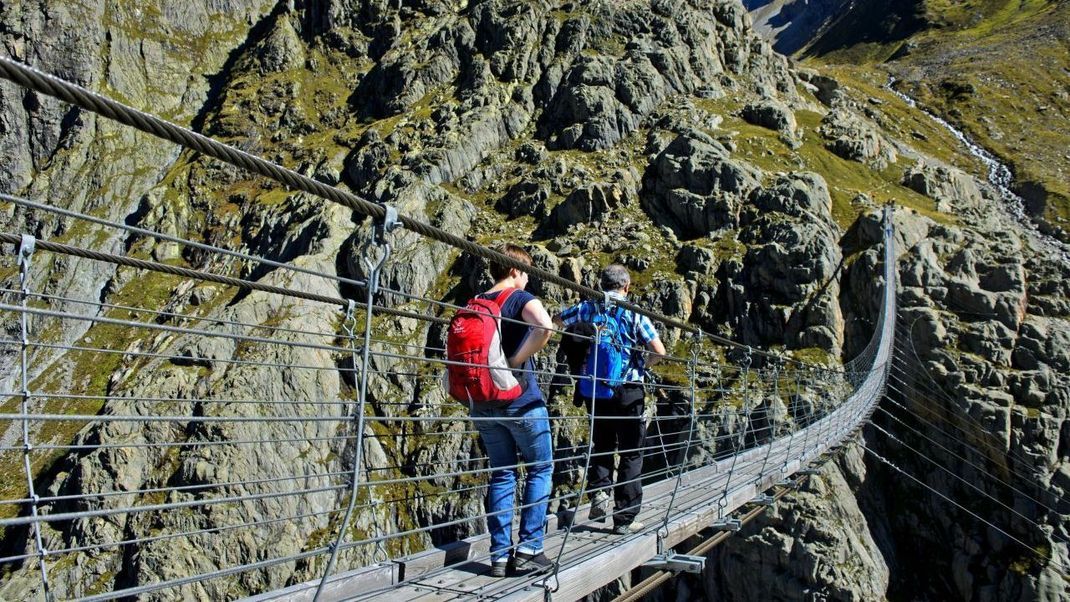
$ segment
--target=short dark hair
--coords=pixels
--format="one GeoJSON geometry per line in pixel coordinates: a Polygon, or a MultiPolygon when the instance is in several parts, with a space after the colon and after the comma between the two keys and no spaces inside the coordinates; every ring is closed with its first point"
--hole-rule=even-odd
{"type": "MultiPolygon", "coordinates": [[[[516,245],[509,243],[505,243],[495,248],[494,250],[515,260],[529,266],[532,264],[532,256],[524,249],[516,245]]],[[[499,281],[509,276],[511,267],[493,260],[490,260],[489,270],[492,277],[495,281],[499,281]]]]}
{"type": "Polygon", "coordinates": [[[629,272],[626,267],[620,264],[612,264],[605,267],[600,274],[600,286],[603,291],[614,291],[624,289],[631,281],[629,272]]]}

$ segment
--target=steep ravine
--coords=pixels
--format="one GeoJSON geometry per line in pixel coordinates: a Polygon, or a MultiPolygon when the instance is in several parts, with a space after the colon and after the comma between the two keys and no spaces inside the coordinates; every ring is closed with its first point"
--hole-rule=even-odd
{"type": "MultiPolygon", "coordinates": [[[[312,175],[484,244],[507,238],[525,241],[541,266],[590,284],[599,264],[622,260],[636,273],[637,300],[657,310],[743,342],[833,363],[853,356],[869,338],[876,302],[879,229],[873,216],[879,202],[897,201],[903,312],[917,323],[918,352],[927,368],[944,377],[959,411],[996,425],[999,443],[1030,463],[1013,467],[1049,499],[1064,499],[1068,488],[1067,356],[1070,308],[1069,268],[1043,261],[991,207],[998,200],[987,186],[921,153],[883,129],[879,106],[846,93],[836,102],[825,97],[821,76],[796,70],[753,32],[744,7],[736,1],[564,2],[335,0],[324,4],[239,2],[138,6],[85,0],[60,8],[44,2],[0,8],[0,44],[12,56],[312,175]]],[[[708,574],[657,594],[729,599],[818,597],[877,599],[887,595],[966,599],[1041,599],[1062,594],[1049,568],[1020,563],[1015,551],[953,510],[930,504],[902,515],[891,509],[919,496],[854,449],[800,493],[713,553],[708,574]],[[926,575],[909,590],[909,573],[926,575]]],[[[347,210],[277,187],[0,82],[0,145],[12,159],[0,171],[3,190],[154,229],[357,278],[370,234],[347,210]]],[[[200,448],[80,451],[39,470],[38,491],[72,493],[214,483],[240,473],[266,477],[348,471],[353,450],[310,441],[337,433],[311,421],[293,428],[309,441],[249,450],[240,440],[295,437],[287,427],[247,422],[233,429],[106,425],[50,435],[54,442],[213,442],[200,448]]],[[[92,412],[189,414],[196,409],[183,400],[162,408],[132,400],[266,397],[304,401],[284,411],[323,415],[340,409],[315,400],[352,398],[353,382],[330,354],[267,352],[266,359],[316,366],[315,372],[253,370],[219,360],[239,359],[249,350],[182,337],[122,341],[145,351],[182,354],[191,360],[128,362],[87,382],[116,398],[92,412]]],[[[274,526],[155,541],[134,553],[100,552],[56,564],[51,575],[57,596],[80,596],[312,549],[337,527],[321,515],[274,526]]],[[[232,297],[211,287],[184,287],[131,272],[60,262],[35,271],[35,288],[85,298],[119,299],[248,323],[338,331],[337,310],[260,294],[232,297]]],[[[60,523],[44,533],[48,549],[112,542],[145,534],[230,527],[279,515],[308,515],[340,504],[342,494],[324,493],[274,504],[60,523]]],[[[481,285],[481,264],[450,249],[402,231],[383,278],[391,288],[461,301],[481,285]]],[[[337,295],[333,282],[264,271],[142,241],[102,240],[62,223],[30,221],[19,212],[4,214],[5,228],[70,242],[337,295]]],[[[369,468],[467,465],[478,452],[471,437],[449,437],[419,425],[404,436],[379,431],[366,451],[369,468]]],[[[319,557],[146,596],[152,599],[228,599],[312,579],[324,569],[319,557]]],[[[421,497],[401,513],[373,507],[358,511],[353,532],[400,531],[482,511],[479,494],[457,499],[421,497]]],[[[383,417],[438,411],[443,392],[407,379],[376,375],[370,381],[370,410],[383,417]]],[[[39,598],[39,575],[30,561],[4,575],[0,598],[39,598]]],[[[383,319],[383,338],[420,345],[437,343],[441,333],[406,319],[383,319]]],[[[481,526],[464,524],[395,542],[395,556],[475,533],[481,526]]],[[[921,475],[924,466],[870,432],[865,440],[921,475]]],[[[573,299],[559,288],[534,281],[532,288],[554,308],[573,299]]],[[[33,549],[26,530],[3,533],[6,553],[33,549]]],[[[375,551],[361,548],[342,554],[340,568],[367,564],[375,551]]],[[[89,359],[75,354],[44,358],[35,366],[81,366],[89,359]]],[[[48,335],[69,343],[97,331],[66,330],[48,335]]],[[[1037,516],[1065,538],[1065,515],[1037,516]]],[[[84,502],[97,509],[140,500],[120,497],[84,502]]],[[[1066,545],[1036,539],[1066,561],[1066,545]]],[[[233,404],[218,411],[235,417],[254,409],[233,404]]],[[[386,373],[399,362],[382,357],[375,368],[386,373]]],[[[563,447],[578,436],[563,430],[555,443],[563,447]]],[[[11,379],[13,364],[5,357],[2,378],[11,379]]]]}
{"type": "Polygon", "coordinates": [[[941,126],[949,131],[971,154],[982,162],[987,169],[987,180],[998,192],[1001,199],[1004,203],[1004,209],[1012,215],[1024,229],[1034,231],[1037,239],[1034,244],[1051,251],[1052,259],[1056,261],[1070,262],[1070,244],[1042,231],[1041,227],[1051,227],[1046,224],[1035,221],[1036,216],[1029,215],[1026,210],[1026,200],[1014,191],[1017,187],[1011,168],[992,153],[969,139],[965,133],[946,120],[928,110],[919,107],[916,101],[903,91],[896,89],[894,77],[889,80],[888,89],[912,108],[916,108],[922,111],[941,126]]]}

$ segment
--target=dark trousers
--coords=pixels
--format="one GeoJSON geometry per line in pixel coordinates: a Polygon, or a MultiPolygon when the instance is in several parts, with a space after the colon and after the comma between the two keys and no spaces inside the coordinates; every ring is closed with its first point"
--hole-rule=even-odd
{"type": "Polygon", "coordinates": [[[613,398],[594,400],[593,447],[588,485],[590,491],[608,491],[612,486],[615,503],[614,525],[627,525],[634,521],[641,507],[643,492],[641,478],[646,431],[644,412],[644,391],[642,385],[622,385],[613,398]],[[616,480],[613,479],[615,450],[619,456],[619,464],[616,468],[616,480]]]}

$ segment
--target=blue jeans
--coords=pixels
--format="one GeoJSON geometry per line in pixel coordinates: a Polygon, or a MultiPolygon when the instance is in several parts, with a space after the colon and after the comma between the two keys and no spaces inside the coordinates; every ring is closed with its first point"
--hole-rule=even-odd
{"type": "Polygon", "coordinates": [[[517,476],[518,452],[525,466],[526,475],[521,505],[518,552],[537,553],[542,551],[547,507],[552,484],[552,442],[547,410],[544,402],[537,402],[521,408],[472,408],[472,416],[478,418],[493,418],[501,420],[476,420],[475,424],[486,449],[492,470],[486,501],[488,530],[491,536],[491,562],[506,559],[512,546],[511,532],[517,476]]]}

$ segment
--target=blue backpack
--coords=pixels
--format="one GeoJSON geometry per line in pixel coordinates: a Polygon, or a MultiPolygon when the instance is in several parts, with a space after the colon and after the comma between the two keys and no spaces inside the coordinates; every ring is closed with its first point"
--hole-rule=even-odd
{"type": "Polygon", "coordinates": [[[597,314],[590,322],[601,333],[596,337],[597,343],[592,342],[582,369],[580,378],[577,387],[581,396],[602,399],[611,398],[622,383],[630,362],[631,353],[628,347],[628,338],[625,334],[629,326],[625,321],[625,308],[617,307],[597,314]]]}

